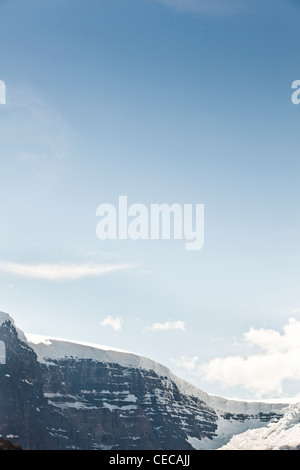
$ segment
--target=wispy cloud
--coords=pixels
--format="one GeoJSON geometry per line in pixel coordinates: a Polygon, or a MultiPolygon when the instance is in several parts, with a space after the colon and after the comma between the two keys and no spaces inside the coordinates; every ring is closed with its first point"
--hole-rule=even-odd
{"type": "Polygon", "coordinates": [[[189,371],[195,370],[197,364],[196,364],[199,359],[199,357],[197,356],[192,357],[184,356],[180,357],[182,358],[176,359],[170,359],[170,361],[180,368],[183,368],[189,371]]]}
{"type": "Polygon", "coordinates": [[[55,179],[64,159],[69,153],[74,137],[71,127],[64,117],[54,108],[35,90],[28,86],[10,86],[8,96],[6,108],[6,118],[0,126],[0,135],[1,145],[5,150],[9,158],[18,159],[23,166],[33,171],[36,177],[51,181],[55,179]]]}
{"type": "Polygon", "coordinates": [[[120,317],[116,317],[108,316],[101,322],[101,326],[105,327],[107,326],[112,328],[115,332],[119,332],[121,330],[122,326],[122,318],[120,317]]]}
{"type": "Polygon", "coordinates": [[[224,387],[242,386],[246,389],[255,393],[258,398],[266,396],[283,396],[284,380],[300,380],[300,370],[299,366],[300,348],[300,322],[294,318],[290,318],[288,322],[283,328],[283,335],[278,331],[270,329],[258,329],[252,328],[243,335],[244,343],[257,347],[263,351],[261,353],[245,356],[233,356],[222,358],[217,358],[199,367],[198,371],[208,382],[218,382],[224,387]]]}
{"type": "Polygon", "coordinates": [[[176,321],[174,322],[168,321],[164,323],[153,323],[152,326],[151,326],[146,329],[153,331],[161,331],[178,330],[185,331],[185,323],[182,321],[176,321]]]}
{"type": "Polygon", "coordinates": [[[300,314],[300,308],[294,308],[294,309],[290,311],[291,316],[292,315],[296,315],[300,314]]]}
{"type": "Polygon", "coordinates": [[[222,15],[229,15],[238,13],[244,11],[245,5],[245,1],[241,0],[177,0],[155,0],[175,9],[183,11],[188,11],[205,14],[222,15]]]}
{"type": "Polygon", "coordinates": [[[87,277],[104,275],[109,273],[133,267],[133,265],[128,264],[120,265],[88,264],[22,264],[10,262],[0,262],[0,270],[15,275],[28,278],[32,278],[50,281],[71,280],[75,280],[87,277]]]}

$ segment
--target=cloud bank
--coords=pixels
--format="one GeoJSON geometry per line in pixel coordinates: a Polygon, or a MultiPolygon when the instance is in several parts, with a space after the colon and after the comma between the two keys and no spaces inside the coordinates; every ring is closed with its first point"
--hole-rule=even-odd
{"type": "Polygon", "coordinates": [[[87,277],[98,276],[132,267],[132,265],[114,265],[92,264],[22,264],[10,262],[0,262],[0,271],[27,278],[31,278],[50,281],[75,280],[87,277]]]}
{"type": "Polygon", "coordinates": [[[299,365],[300,349],[300,321],[291,317],[283,328],[283,333],[270,329],[258,329],[252,328],[243,335],[244,342],[262,349],[260,353],[249,355],[245,357],[237,356],[233,356],[222,358],[217,358],[199,367],[197,371],[203,378],[209,382],[218,382],[224,387],[242,386],[255,394],[257,398],[268,397],[283,396],[284,380],[300,380],[300,369],[299,365]]]}

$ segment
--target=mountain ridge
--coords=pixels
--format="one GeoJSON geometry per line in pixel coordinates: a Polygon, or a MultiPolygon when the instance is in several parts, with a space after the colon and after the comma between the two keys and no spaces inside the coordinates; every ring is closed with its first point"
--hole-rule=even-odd
{"type": "Polygon", "coordinates": [[[0,380],[10,393],[14,392],[7,382],[13,381],[16,387],[21,387],[20,398],[16,397],[13,403],[3,396],[2,413],[8,414],[6,435],[18,435],[23,448],[50,448],[145,449],[208,449],[217,448],[227,443],[233,435],[254,428],[261,427],[270,421],[279,420],[286,404],[238,401],[210,395],[176,376],[166,367],[152,360],[136,354],[108,348],[45,337],[27,335],[17,328],[13,320],[8,314],[0,313],[0,340],[5,342],[7,350],[7,370],[5,375],[5,366],[0,369],[0,380]],[[28,440],[22,440],[17,432],[10,429],[10,422],[14,423],[12,427],[18,428],[18,420],[27,419],[14,415],[14,406],[18,409],[23,393],[26,397],[27,405],[22,402],[22,406],[32,406],[28,412],[36,427],[36,432],[44,435],[43,439],[31,438],[27,428],[28,440]],[[16,360],[21,365],[25,360],[25,366],[19,368],[20,377],[14,372],[16,360]],[[36,396],[27,390],[36,386],[36,396]],[[82,429],[84,436],[78,437],[78,429],[82,429]],[[11,414],[5,408],[6,401],[11,414]]]}

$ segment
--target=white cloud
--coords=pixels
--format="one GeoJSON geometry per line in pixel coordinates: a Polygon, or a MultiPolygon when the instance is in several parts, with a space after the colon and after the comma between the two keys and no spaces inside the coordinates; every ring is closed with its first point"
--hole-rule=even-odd
{"type": "Polygon", "coordinates": [[[189,11],[207,14],[221,15],[226,14],[232,14],[244,11],[244,2],[241,0],[177,0],[155,0],[166,5],[173,8],[184,11],[189,11]]]}
{"type": "Polygon", "coordinates": [[[152,331],[159,331],[178,330],[185,331],[185,323],[181,321],[176,321],[174,322],[168,321],[164,323],[155,323],[151,325],[153,326],[146,328],[152,331]]]}
{"type": "Polygon", "coordinates": [[[120,317],[116,317],[108,316],[101,322],[101,326],[105,327],[108,326],[110,327],[116,332],[120,331],[122,327],[122,318],[120,317]]]}
{"type": "Polygon", "coordinates": [[[113,272],[132,267],[132,265],[115,265],[93,264],[22,264],[10,262],[0,262],[0,270],[12,274],[23,277],[52,281],[69,280],[74,280],[87,277],[104,275],[113,272]]]}
{"type": "Polygon", "coordinates": [[[186,369],[189,371],[191,371],[195,369],[196,367],[196,363],[199,359],[198,356],[195,356],[191,358],[187,356],[182,356],[181,358],[177,359],[170,359],[171,363],[172,362],[178,367],[186,369]]]}
{"type": "Polygon", "coordinates": [[[234,387],[240,385],[253,392],[259,398],[266,396],[282,396],[284,392],[284,380],[300,380],[300,369],[299,365],[300,349],[300,322],[294,318],[290,318],[288,322],[283,328],[283,334],[271,329],[258,329],[252,328],[244,334],[244,341],[249,344],[257,347],[262,350],[260,353],[246,356],[248,357],[234,356],[223,358],[217,358],[199,367],[198,372],[209,382],[218,382],[225,387],[234,387]]]}

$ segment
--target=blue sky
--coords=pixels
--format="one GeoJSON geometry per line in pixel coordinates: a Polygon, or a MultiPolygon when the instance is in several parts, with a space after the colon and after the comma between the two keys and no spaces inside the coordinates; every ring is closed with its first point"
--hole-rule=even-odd
{"type": "MultiPolygon", "coordinates": [[[[213,393],[242,397],[273,397],[299,394],[298,379],[293,371],[277,373],[274,349],[266,347],[276,331],[291,341],[288,319],[300,320],[299,267],[300,250],[299,193],[299,143],[300,107],[291,104],[291,83],[300,78],[299,30],[300,2],[284,0],[236,1],[174,0],[26,1],[0,1],[0,79],[6,82],[8,104],[0,106],[0,218],[0,309],[11,313],[20,328],[26,331],[109,345],[143,354],[167,365],[178,375],[213,393]],[[200,252],[185,252],[183,241],[162,241],[100,240],[96,238],[96,208],[101,203],[117,204],[119,195],[127,195],[129,203],[205,204],[205,246],[200,252]],[[253,357],[266,368],[258,375],[267,377],[270,354],[273,361],[271,387],[266,386],[266,379],[253,380],[253,357]]],[[[282,360],[290,361],[291,348],[281,349],[282,360]]]]}

